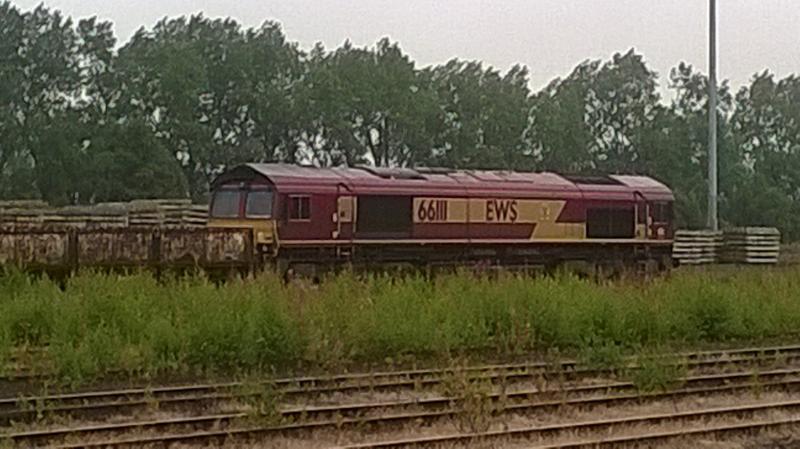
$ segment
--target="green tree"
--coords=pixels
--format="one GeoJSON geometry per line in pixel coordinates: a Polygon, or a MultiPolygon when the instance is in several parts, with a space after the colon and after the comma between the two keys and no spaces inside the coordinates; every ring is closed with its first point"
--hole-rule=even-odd
{"type": "Polygon", "coordinates": [[[120,64],[130,101],[149,122],[164,145],[174,151],[184,170],[191,196],[196,199],[205,198],[209,182],[227,166],[248,161],[293,159],[298,134],[294,130],[294,107],[290,91],[302,74],[300,52],[291,44],[287,43],[279,27],[268,22],[258,30],[243,31],[238,23],[230,19],[213,20],[197,15],[189,18],[163,19],[150,31],[140,29],[120,51],[120,64]]]}
{"type": "MultiPolygon", "coordinates": [[[[267,21],[260,28],[247,30],[244,44],[238,53],[239,63],[234,66],[244,74],[245,82],[240,88],[240,104],[244,105],[239,115],[246,129],[248,140],[240,143],[246,148],[248,144],[254,148],[255,161],[274,161],[299,162],[304,159],[303,149],[312,146],[314,137],[312,122],[313,114],[308,105],[308,86],[304,81],[309,69],[304,55],[295,44],[287,42],[280,25],[267,21]]],[[[243,149],[246,154],[252,150],[243,149]]]]}
{"type": "MultiPolygon", "coordinates": [[[[701,228],[705,226],[707,205],[708,123],[708,81],[706,76],[694,70],[691,65],[681,63],[670,71],[669,86],[675,94],[669,108],[669,114],[659,126],[659,141],[652,144],[650,148],[659,149],[650,173],[660,178],[673,188],[676,199],[677,222],[680,227],[701,228]]],[[[721,216],[724,222],[730,219],[730,212],[726,206],[730,201],[733,186],[746,175],[737,151],[730,123],[730,117],[733,107],[732,98],[727,81],[718,85],[718,153],[721,205],[721,216]]]]}
{"type": "Polygon", "coordinates": [[[172,198],[186,196],[188,187],[177,159],[165,147],[163,141],[157,138],[144,120],[129,117],[127,119],[104,126],[91,140],[91,168],[88,174],[92,182],[92,188],[89,194],[91,202],[112,201],[127,201],[139,198],[172,198]]]}
{"type": "Polygon", "coordinates": [[[766,71],[754,76],[750,86],[744,87],[737,93],[735,111],[731,119],[740,159],[750,178],[736,184],[730,207],[736,225],[768,225],[780,227],[787,236],[793,239],[800,237],[800,170],[800,78],[794,75],[776,81],[774,75],[766,71]]]}
{"type": "Polygon", "coordinates": [[[3,40],[0,50],[3,106],[1,132],[2,144],[1,169],[15,168],[6,181],[14,184],[1,189],[12,195],[23,189],[27,192],[26,196],[41,196],[59,202],[65,202],[70,195],[70,185],[80,176],[80,172],[64,172],[65,168],[80,167],[78,149],[68,137],[74,132],[72,123],[74,115],[70,113],[71,101],[82,91],[77,66],[79,59],[77,36],[71,20],[42,6],[23,15],[7,2],[0,5],[3,40]]]}
{"type": "Polygon", "coordinates": [[[656,90],[657,86],[657,75],[645,65],[643,57],[631,50],[624,54],[615,54],[610,61],[603,64],[596,73],[588,91],[586,117],[593,139],[589,145],[594,167],[602,172],[642,173],[647,169],[648,148],[645,144],[648,134],[654,131],[653,125],[662,107],[659,102],[660,97],[656,90]]]}
{"type": "Polygon", "coordinates": [[[309,107],[315,112],[320,147],[314,153],[319,164],[351,164],[371,163],[382,166],[405,166],[425,158],[433,146],[439,121],[436,97],[407,55],[394,43],[382,38],[373,49],[354,47],[348,42],[335,51],[327,53],[319,46],[311,55],[310,93],[309,107]]]}
{"type": "Polygon", "coordinates": [[[444,127],[430,160],[433,165],[466,168],[485,168],[520,169],[534,165],[530,139],[531,128],[529,118],[531,109],[528,72],[527,68],[515,65],[504,75],[492,67],[484,68],[482,64],[474,61],[468,62],[454,59],[443,65],[428,70],[427,74],[436,90],[440,107],[443,111],[444,127]]]}
{"type": "Polygon", "coordinates": [[[0,198],[21,198],[35,196],[33,161],[30,150],[22,141],[17,114],[22,101],[23,93],[20,88],[25,77],[23,57],[19,51],[25,34],[26,18],[9,2],[1,2],[0,7],[0,198]]]}
{"type": "Polygon", "coordinates": [[[570,75],[563,79],[557,79],[551,82],[541,91],[535,95],[533,100],[532,117],[534,131],[533,136],[533,149],[540,169],[545,170],[575,173],[591,170],[594,165],[588,150],[593,140],[592,130],[587,121],[587,99],[590,95],[595,76],[600,65],[600,61],[585,61],[577,66],[570,75]]]}
{"type": "Polygon", "coordinates": [[[203,197],[209,179],[216,168],[211,159],[218,120],[202,113],[201,99],[210,103],[209,82],[205,68],[204,46],[200,36],[207,37],[203,32],[209,28],[209,21],[201,16],[194,16],[187,21],[184,17],[171,20],[165,19],[156,24],[152,31],[138,30],[132,38],[119,52],[119,70],[126,86],[125,102],[136,107],[140,115],[146,119],[156,134],[174,153],[182,165],[191,195],[195,200],[203,197]]]}

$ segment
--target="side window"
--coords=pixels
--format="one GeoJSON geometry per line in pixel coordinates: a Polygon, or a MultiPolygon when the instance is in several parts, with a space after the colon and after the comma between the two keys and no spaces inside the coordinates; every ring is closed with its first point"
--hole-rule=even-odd
{"type": "Polygon", "coordinates": [[[635,236],[634,215],[634,208],[589,208],[587,211],[586,234],[587,238],[594,238],[617,239],[632,238],[635,236]]]}
{"type": "Polygon", "coordinates": [[[309,220],[311,215],[310,210],[311,205],[309,196],[290,196],[289,201],[289,220],[309,220]]]}

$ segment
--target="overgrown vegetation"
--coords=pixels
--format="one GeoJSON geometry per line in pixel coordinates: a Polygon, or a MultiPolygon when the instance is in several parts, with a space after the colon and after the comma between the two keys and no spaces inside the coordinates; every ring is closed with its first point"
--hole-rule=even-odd
{"type": "Polygon", "coordinates": [[[477,377],[470,373],[465,366],[456,365],[444,377],[439,389],[443,396],[451,398],[450,405],[455,412],[454,416],[456,426],[463,432],[477,433],[488,431],[495,415],[501,413],[506,398],[502,393],[496,402],[493,397],[494,387],[489,379],[477,377]]]}
{"type": "Polygon", "coordinates": [[[542,278],[503,276],[497,279],[477,278],[468,274],[444,275],[431,281],[420,278],[371,277],[364,279],[347,274],[325,279],[317,288],[301,284],[285,286],[272,274],[216,285],[199,275],[156,280],[148,273],[121,275],[83,273],[67,280],[63,286],[50,280],[13,272],[0,277],[0,354],[5,358],[23,348],[31,348],[28,358],[37,369],[55,372],[60,381],[79,382],[115,371],[137,376],[228,374],[291,370],[299,365],[332,368],[351,362],[367,363],[472,353],[479,351],[513,355],[523,351],[572,353],[598,365],[611,364],[625,353],[642,352],[649,348],[678,348],[741,340],[752,342],[795,335],[800,317],[800,269],[791,268],[771,270],[744,269],[725,272],[683,272],[647,283],[629,281],[600,285],[566,275],[542,278]]]}
{"type": "Polygon", "coordinates": [[[671,355],[648,350],[647,353],[641,355],[637,358],[636,366],[631,369],[629,375],[637,390],[644,393],[661,392],[668,391],[681,386],[682,382],[688,372],[688,366],[686,361],[671,355]]]}

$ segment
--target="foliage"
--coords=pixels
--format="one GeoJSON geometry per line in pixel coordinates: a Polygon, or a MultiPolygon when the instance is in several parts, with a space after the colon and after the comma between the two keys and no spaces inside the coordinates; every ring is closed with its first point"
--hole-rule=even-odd
{"type": "MultiPolygon", "coordinates": [[[[658,89],[662,81],[635,50],[618,53],[606,61],[588,60],[538,92],[530,92],[527,67],[515,66],[504,72],[476,61],[455,60],[419,69],[398,43],[383,37],[372,47],[358,47],[349,42],[329,51],[320,45],[306,52],[288,40],[280,26],[272,22],[246,29],[232,19],[213,19],[200,15],[162,19],[118,47],[109,23],[93,18],[75,21],[43,6],[24,12],[9,1],[0,2],[0,199],[39,198],[61,205],[157,196],[207,198],[208,183],[228,166],[248,161],[284,161],[323,165],[442,166],[460,168],[524,169],[568,172],[649,174],[673,187],[677,200],[676,215],[679,226],[702,227],[706,208],[707,78],[691,66],[681,62],[666,76],[666,89],[658,89]]],[[[800,237],[800,79],[796,74],[779,79],[766,70],[753,76],[751,84],[733,93],[725,81],[719,86],[720,209],[724,225],[778,225],[791,240],[800,237]]]]}
{"type": "MultiPolygon", "coordinates": [[[[78,382],[115,371],[138,376],[207,373],[241,374],[289,370],[301,363],[326,368],[393,359],[441,357],[487,351],[498,354],[551,350],[577,355],[594,366],[618,367],[626,353],[649,353],[646,348],[692,347],[740,341],[755,342],[795,335],[800,313],[800,272],[795,268],[771,270],[745,269],[720,272],[683,272],[645,284],[629,280],[602,286],[570,276],[532,278],[503,275],[493,281],[465,273],[441,276],[433,282],[413,276],[400,279],[383,276],[360,278],[347,273],[326,279],[315,289],[299,284],[285,286],[272,274],[216,285],[197,275],[156,279],[146,273],[124,275],[83,273],[60,283],[11,271],[0,277],[0,356],[25,348],[47,348],[43,351],[31,351],[27,360],[38,369],[54,370],[60,380],[78,382]]],[[[657,365],[642,373],[641,385],[660,384],[657,365]]]]}
{"type": "Polygon", "coordinates": [[[681,360],[664,352],[658,353],[652,350],[638,356],[636,366],[631,368],[630,377],[632,382],[639,392],[649,393],[670,391],[678,387],[680,387],[688,372],[688,365],[685,360],[681,360]]]}
{"type": "Polygon", "coordinates": [[[437,389],[443,397],[451,398],[449,405],[454,411],[454,418],[459,431],[473,433],[485,432],[492,426],[493,418],[502,412],[503,400],[496,401],[493,395],[494,387],[490,380],[475,376],[462,366],[456,365],[447,371],[437,389]]]}
{"type": "Polygon", "coordinates": [[[63,291],[49,279],[18,280],[22,275],[13,274],[4,278],[0,300],[2,328],[6,334],[0,341],[19,347],[47,347],[47,355],[62,380],[81,381],[87,376],[119,371],[151,376],[163,373],[179,373],[189,371],[210,371],[261,370],[290,361],[299,353],[302,343],[287,309],[288,299],[278,297],[286,293],[274,279],[260,279],[258,283],[233,283],[220,290],[201,277],[171,278],[160,283],[148,274],[120,276],[87,273],[70,279],[63,291]]]}

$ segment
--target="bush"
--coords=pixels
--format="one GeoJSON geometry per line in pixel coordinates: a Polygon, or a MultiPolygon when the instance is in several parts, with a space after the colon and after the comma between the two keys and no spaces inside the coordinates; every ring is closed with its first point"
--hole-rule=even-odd
{"type": "Polygon", "coordinates": [[[623,354],[651,347],[690,347],[714,343],[786,337],[795,333],[800,317],[800,269],[744,269],[680,272],[645,284],[632,280],[600,285],[568,275],[537,278],[502,275],[493,280],[464,273],[441,276],[431,282],[422,277],[358,276],[346,273],[325,279],[313,288],[300,283],[286,287],[272,273],[217,285],[198,275],[158,279],[145,272],[122,275],[85,272],[68,279],[62,286],[46,278],[33,278],[13,270],[0,276],[0,363],[19,348],[48,348],[31,356],[42,359],[33,365],[54,370],[62,380],[78,382],[116,370],[146,376],[218,372],[226,373],[288,370],[300,363],[311,363],[330,368],[349,362],[378,362],[397,357],[439,357],[455,353],[485,352],[504,353],[536,350],[570,352],[591,363],[605,366],[621,360],[623,354]]]}

